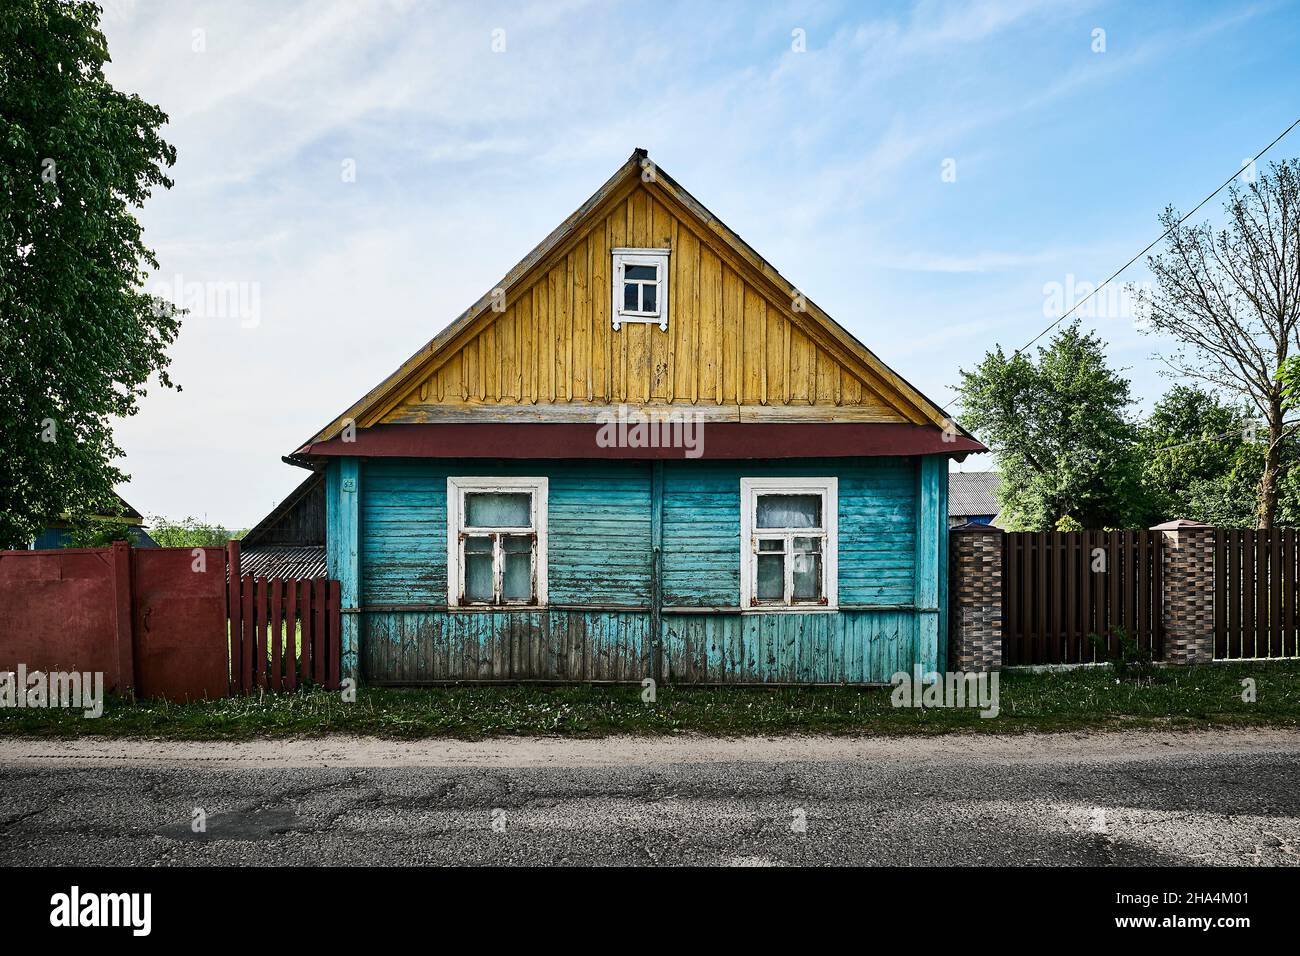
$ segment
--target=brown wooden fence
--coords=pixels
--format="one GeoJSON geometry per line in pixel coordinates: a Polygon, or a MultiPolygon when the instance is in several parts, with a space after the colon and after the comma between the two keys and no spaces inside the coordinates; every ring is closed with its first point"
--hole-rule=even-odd
{"type": "Polygon", "coordinates": [[[1215,643],[1214,657],[1222,659],[1293,657],[1297,655],[1297,532],[1291,529],[1266,531],[1217,529],[1215,533],[1215,643]]]}
{"type": "Polygon", "coordinates": [[[1105,659],[1117,651],[1116,628],[1120,627],[1158,659],[1163,652],[1161,534],[1149,531],[1011,532],[1003,535],[1003,660],[1006,665],[1082,663],[1105,659]],[[1107,654],[1098,656],[1091,640],[1092,633],[1106,640],[1107,654]]]}
{"type": "Polygon", "coordinates": [[[238,542],[232,541],[228,550],[228,598],[230,637],[230,676],[232,693],[251,693],[255,688],[272,691],[291,691],[308,682],[334,690],[340,685],[341,619],[339,581],[322,578],[302,580],[241,576],[238,542]]]}

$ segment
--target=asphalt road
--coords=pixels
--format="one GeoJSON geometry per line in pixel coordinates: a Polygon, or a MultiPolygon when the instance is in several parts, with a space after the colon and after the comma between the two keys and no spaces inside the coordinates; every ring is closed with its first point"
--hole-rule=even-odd
{"type": "Polygon", "coordinates": [[[714,741],[704,739],[397,743],[342,739],[241,744],[100,743],[0,740],[0,865],[544,864],[719,865],[876,864],[1300,865],[1300,734],[1262,732],[906,739],[791,738],[714,741]]]}

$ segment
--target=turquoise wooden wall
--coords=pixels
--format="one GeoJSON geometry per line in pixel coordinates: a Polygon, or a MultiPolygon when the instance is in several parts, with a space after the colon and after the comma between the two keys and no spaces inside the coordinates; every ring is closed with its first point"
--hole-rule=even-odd
{"type": "Polygon", "coordinates": [[[366,679],[378,683],[418,683],[446,680],[637,680],[649,676],[684,682],[879,683],[917,663],[930,670],[945,658],[947,460],[938,456],[759,462],[702,461],[628,462],[592,461],[506,462],[384,459],[332,463],[328,477],[330,574],[343,580],[344,607],[363,612],[345,615],[344,668],[352,661],[366,679]],[[542,610],[446,610],[446,480],[449,475],[546,475],[549,481],[549,607],[542,610]],[[740,614],[740,477],[837,475],[839,482],[839,612],[740,614]],[[660,579],[655,579],[655,542],[661,542],[660,579]]]}

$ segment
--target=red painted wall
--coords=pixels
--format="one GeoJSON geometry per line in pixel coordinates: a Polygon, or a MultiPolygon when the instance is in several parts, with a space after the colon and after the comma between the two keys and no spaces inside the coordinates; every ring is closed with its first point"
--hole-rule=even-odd
{"type": "Polygon", "coordinates": [[[132,687],[141,696],[179,700],[222,697],[230,693],[227,666],[226,563],[223,549],[204,549],[201,562],[190,549],[130,549],[122,543],[111,548],[40,551],[0,551],[0,670],[14,671],[21,662],[30,671],[102,671],[107,689],[120,692],[132,687]]]}

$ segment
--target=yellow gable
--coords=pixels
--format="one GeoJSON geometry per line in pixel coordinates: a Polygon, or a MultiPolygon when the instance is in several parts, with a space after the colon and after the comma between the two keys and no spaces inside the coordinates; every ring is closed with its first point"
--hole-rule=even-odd
{"type": "Polygon", "coordinates": [[[730,230],[638,151],[608,182],[484,298],[312,441],[328,440],[350,420],[362,427],[388,423],[593,421],[611,405],[687,407],[713,421],[855,421],[946,425],[946,415],[810,302],[730,230]],[[668,326],[629,321],[613,328],[613,250],[626,247],[668,250],[668,326]]]}

